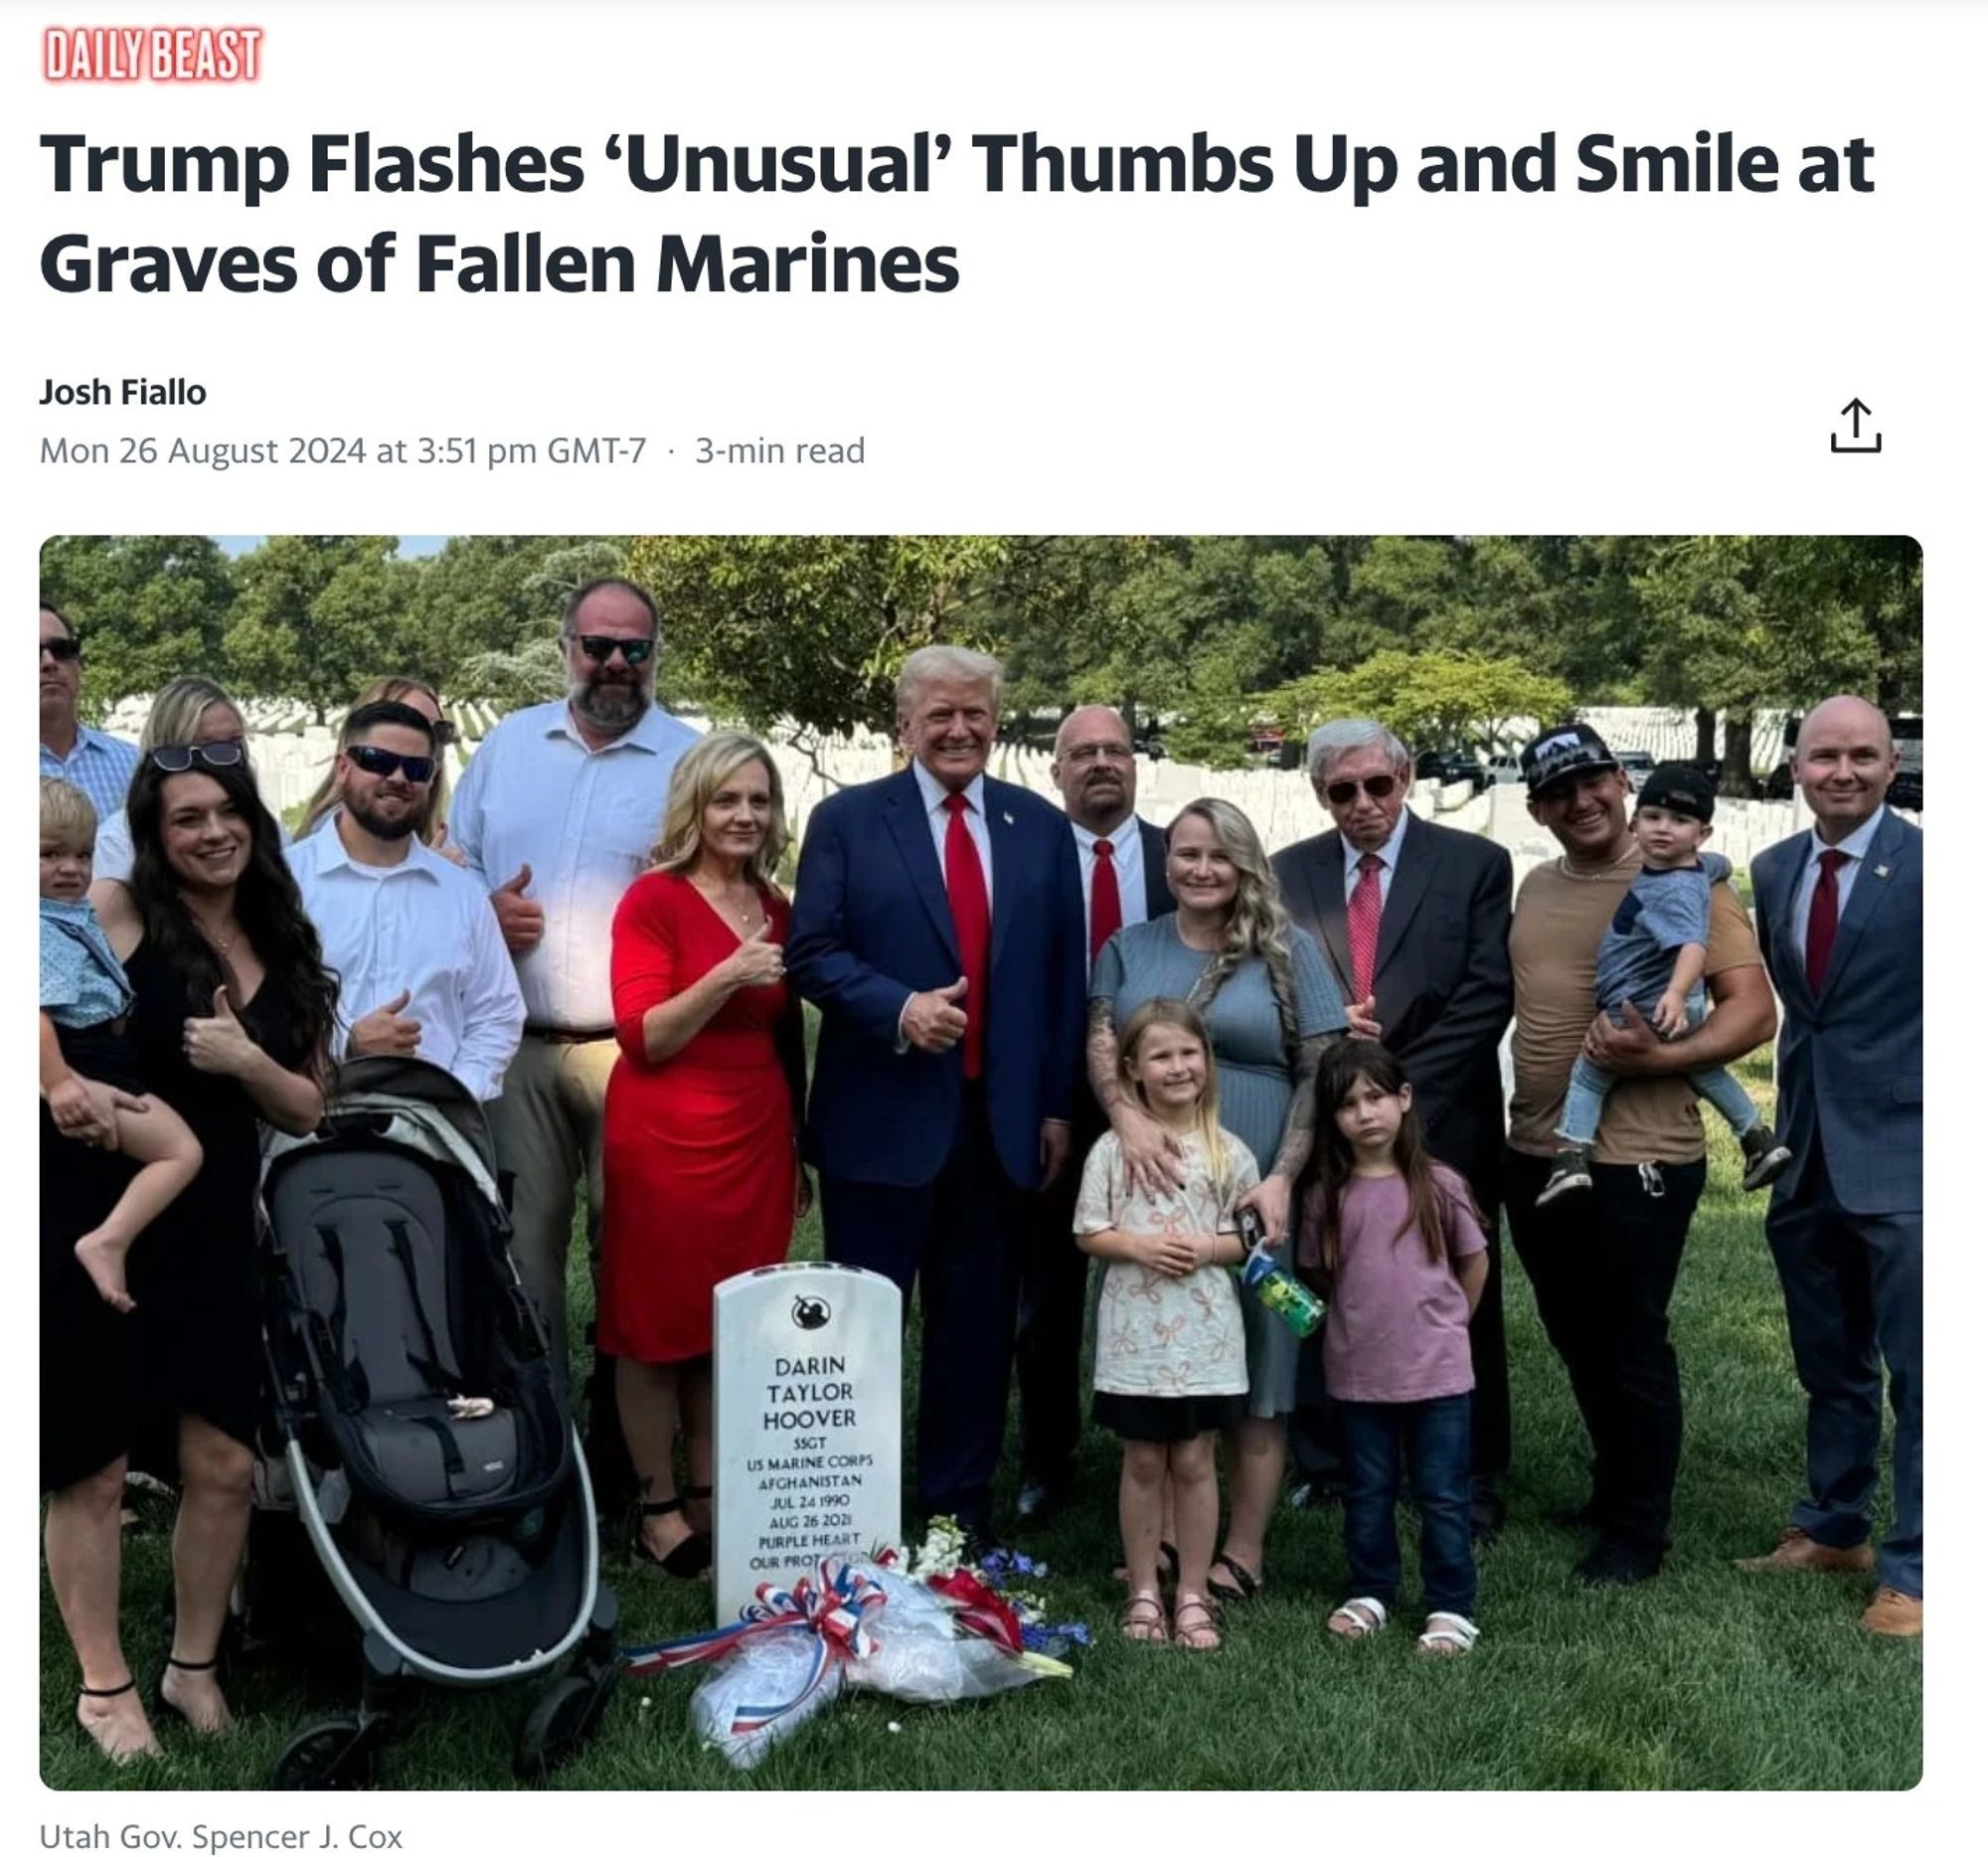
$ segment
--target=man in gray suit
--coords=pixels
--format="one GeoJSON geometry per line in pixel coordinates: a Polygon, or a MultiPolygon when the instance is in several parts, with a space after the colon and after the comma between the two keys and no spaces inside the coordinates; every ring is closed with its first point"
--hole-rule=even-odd
{"type": "Polygon", "coordinates": [[[1880,1635],[1921,1635],[1922,834],[1882,803],[1899,762],[1886,717],[1862,698],[1838,695],[1812,711],[1799,730],[1793,770],[1814,815],[1814,829],[1769,848],[1752,863],[1758,935],[1784,1014],[1778,1053],[1778,1135],[1795,1157],[1776,1187],[1765,1228],[1782,1284],[1796,1369],[1808,1398],[1807,1492],[1772,1552],[1741,1564],[1751,1570],[1877,1571],[1878,1589],[1862,1622],[1880,1635]],[[1882,1431],[1883,1380],[1888,1369],[1895,1417],[1893,1529],[1875,1558],[1868,1541],[1882,1431]]]}
{"type": "MultiPolygon", "coordinates": [[[[1271,863],[1291,917],[1318,939],[1346,997],[1353,1034],[1379,1039],[1399,1058],[1409,1077],[1432,1154],[1464,1176],[1489,1222],[1490,1272],[1470,1329],[1473,1370],[1473,1525],[1480,1536],[1494,1532],[1502,1516],[1500,1485],[1510,1463],[1511,1435],[1498,1219],[1506,1126],[1498,1048],[1512,1014],[1513,988],[1508,948],[1513,879],[1509,853],[1488,839],[1423,822],[1405,807],[1412,771],[1406,747],[1376,721],[1351,719],[1327,723],[1310,736],[1306,762],[1316,793],[1335,828],[1277,853],[1271,863]]],[[[1301,1382],[1301,1411],[1292,1433],[1299,1471],[1316,1485],[1336,1481],[1329,1432],[1307,1392],[1323,1400],[1323,1386],[1301,1382]]]]}

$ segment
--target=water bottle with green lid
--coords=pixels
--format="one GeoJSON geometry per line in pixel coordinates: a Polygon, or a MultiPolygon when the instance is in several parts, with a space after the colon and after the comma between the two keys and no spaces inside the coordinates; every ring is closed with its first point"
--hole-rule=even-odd
{"type": "Polygon", "coordinates": [[[1242,1266],[1242,1281],[1265,1306],[1281,1317],[1301,1340],[1310,1336],[1318,1327],[1325,1313],[1325,1304],[1317,1294],[1282,1267],[1267,1243],[1263,1222],[1253,1209],[1244,1209],[1239,1216],[1239,1230],[1247,1249],[1242,1266]]]}

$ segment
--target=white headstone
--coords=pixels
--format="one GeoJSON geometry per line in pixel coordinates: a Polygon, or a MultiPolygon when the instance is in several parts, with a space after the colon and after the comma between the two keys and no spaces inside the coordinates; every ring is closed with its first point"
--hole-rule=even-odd
{"type": "Polygon", "coordinates": [[[715,1579],[717,1622],[731,1622],[763,1582],[786,1585],[824,1559],[899,1541],[902,1529],[902,1297],[893,1281],[870,1271],[835,1265],[785,1264],[730,1277],[714,1289],[715,1579]]]}

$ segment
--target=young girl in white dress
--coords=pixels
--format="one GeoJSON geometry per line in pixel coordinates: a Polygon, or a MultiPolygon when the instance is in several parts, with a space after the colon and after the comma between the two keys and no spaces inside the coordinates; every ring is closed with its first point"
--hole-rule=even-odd
{"type": "Polygon", "coordinates": [[[1242,1317],[1233,1266],[1244,1256],[1235,1217],[1236,1203],[1260,1177],[1249,1148],[1219,1125],[1214,1058],[1206,1029],[1195,1010],[1179,1000],[1151,999],[1132,1013],[1118,1040],[1119,1072],[1150,1114],[1180,1141],[1185,1183],[1161,1196],[1130,1186],[1116,1133],[1105,1133],[1087,1157],[1076,1214],[1077,1243],[1106,1264],[1097,1317],[1093,1417],[1125,1441],[1118,1506],[1129,1593],[1121,1628],[1134,1641],[1166,1643],[1170,1633],[1158,1581],[1163,1491],[1171,1480],[1180,1570],[1170,1636],[1187,1649],[1216,1650],[1223,1640],[1205,1588],[1219,1523],[1215,1438],[1243,1416],[1247,1387],[1242,1317]]]}

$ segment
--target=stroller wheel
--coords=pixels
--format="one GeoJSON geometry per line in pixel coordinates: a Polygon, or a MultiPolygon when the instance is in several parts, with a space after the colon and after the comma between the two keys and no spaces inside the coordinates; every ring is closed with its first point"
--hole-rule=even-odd
{"type": "Polygon", "coordinates": [[[575,1674],[560,1678],[542,1696],[528,1714],[519,1733],[514,1766],[515,1774],[522,1782],[542,1781],[579,1752],[590,1737],[599,1720],[619,1675],[618,1667],[611,1666],[592,1678],[575,1674]]]}
{"type": "Polygon", "coordinates": [[[377,1771],[377,1735],[354,1714],[327,1718],[305,1728],[286,1745],[272,1769],[270,1784],[274,1790],[337,1790],[364,1789],[374,1784],[377,1771]]]}

